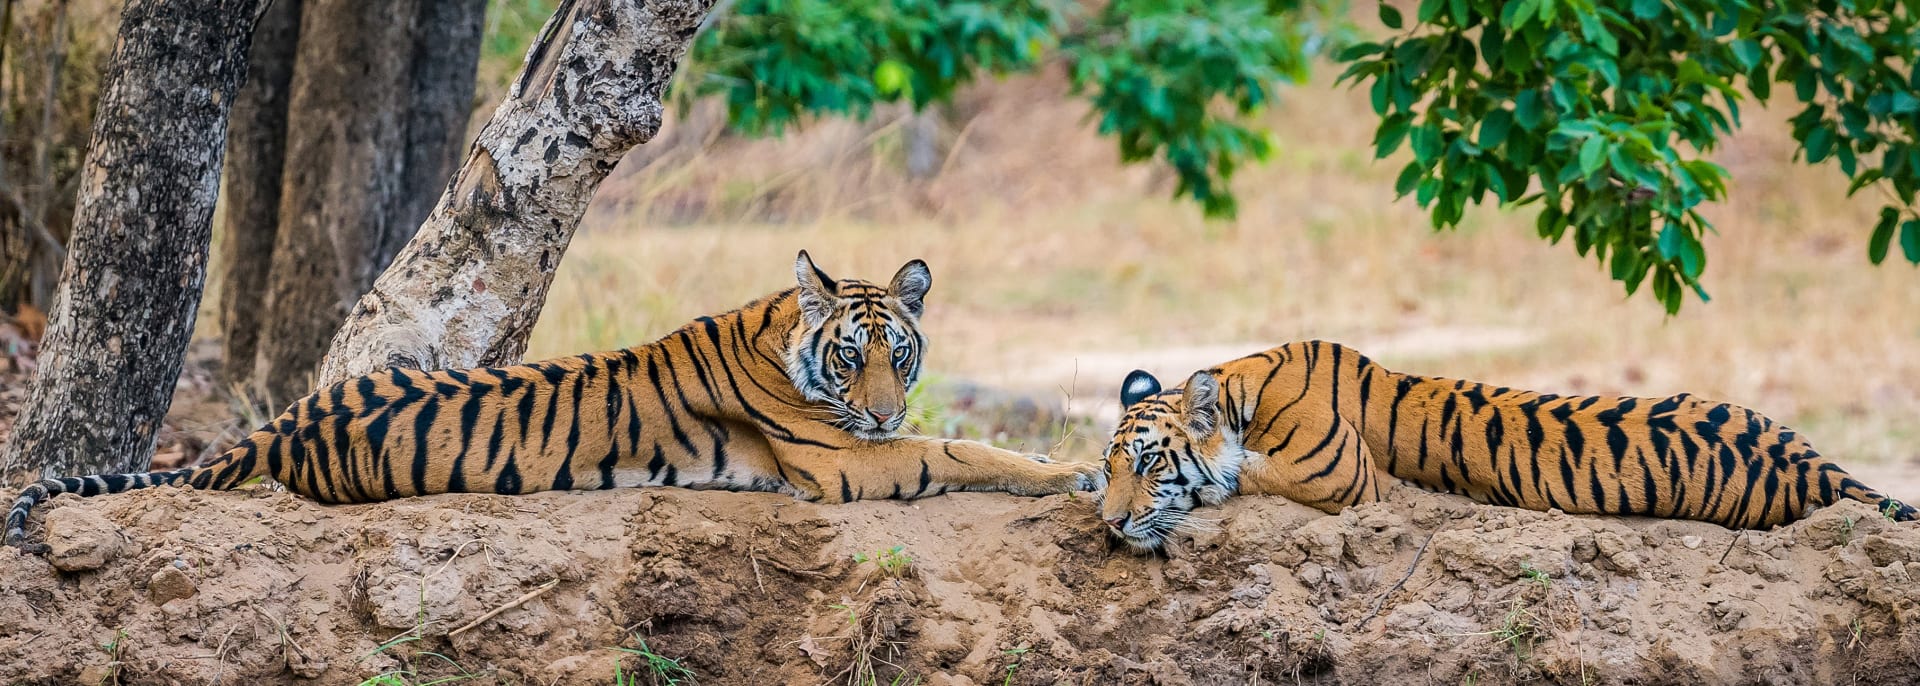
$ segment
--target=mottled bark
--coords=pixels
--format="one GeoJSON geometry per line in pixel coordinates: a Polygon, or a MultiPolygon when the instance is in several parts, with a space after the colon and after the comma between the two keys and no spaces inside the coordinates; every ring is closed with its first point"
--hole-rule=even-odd
{"type": "Polygon", "coordinates": [[[0,462],[0,470],[11,477],[142,470],[150,459],[154,434],[168,408],[192,328],[203,282],[229,109],[244,74],[251,33],[264,0],[131,0],[126,6],[117,42],[104,79],[65,269],[55,294],[48,332],[30,398],[0,462]]]}
{"type": "Polygon", "coordinates": [[[677,65],[713,0],[568,0],[562,3],[528,53],[527,62],[509,94],[480,134],[461,169],[426,222],[354,310],[334,340],[318,380],[324,384],[392,366],[434,369],[509,363],[519,359],[560,260],[595,189],[628,150],[651,139],[660,127],[663,94],[677,65]]]}
{"type": "Polygon", "coordinates": [[[254,377],[277,403],[305,394],[333,333],[429,212],[458,159],[472,97],[484,0],[402,0],[372,4],[357,0],[308,0],[304,6],[297,62],[292,81],[280,219],[267,286],[267,319],[261,331],[254,377]]]}
{"type": "Polygon", "coordinates": [[[222,287],[218,311],[223,340],[222,382],[232,385],[249,379],[264,316],[264,297],[278,228],[290,88],[299,36],[302,0],[274,0],[256,28],[249,57],[248,75],[234,104],[226,150],[224,233],[217,261],[222,287]]]}

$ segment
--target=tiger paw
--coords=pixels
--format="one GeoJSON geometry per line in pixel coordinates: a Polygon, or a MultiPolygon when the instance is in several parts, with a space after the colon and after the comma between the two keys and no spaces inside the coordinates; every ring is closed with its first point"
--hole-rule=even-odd
{"type": "Polygon", "coordinates": [[[1069,490],[1078,491],[1096,491],[1103,490],[1106,484],[1106,474],[1101,465],[1094,463],[1080,462],[1070,463],[1051,463],[1071,470],[1072,477],[1076,479],[1074,486],[1069,490]]]}

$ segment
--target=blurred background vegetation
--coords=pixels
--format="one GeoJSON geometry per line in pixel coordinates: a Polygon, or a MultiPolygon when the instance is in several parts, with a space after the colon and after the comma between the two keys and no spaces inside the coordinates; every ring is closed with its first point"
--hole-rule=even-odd
{"type": "MultiPolygon", "coordinates": [[[[1755,407],[1811,435],[1822,449],[1909,500],[1920,496],[1920,431],[1905,420],[1920,412],[1920,283],[1905,261],[1920,260],[1920,226],[1912,210],[1916,157],[1912,11],[1892,3],[1593,2],[1580,0],[1377,2],[1005,2],[736,0],[712,21],[676,82],[675,106],[660,137],[631,155],[600,190],[544,310],[530,358],[631,345],[787,284],[792,252],[807,247],[836,276],[882,278],[910,257],[928,258],[936,276],[927,324],[936,376],[923,396],[922,428],[1087,458],[1101,441],[1119,378],[1135,366],[1175,375],[1290,340],[1324,337],[1358,346],[1393,368],[1566,393],[1698,393],[1755,407]]],[[[111,3],[72,0],[66,32],[12,30],[4,65],[6,181],[34,158],[24,79],[45,78],[49,36],[67,36],[57,129],[85,135],[85,92],[112,36],[111,3]]],[[[557,2],[493,0],[488,5],[473,121],[482,122],[506,91],[527,46],[557,2]]],[[[207,402],[175,405],[204,434],[240,424],[209,389],[207,402]]],[[[14,22],[30,21],[54,3],[21,2],[14,22]]],[[[53,163],[74,139],[43,136],[53,163]]],[[[201,317],[202,336],[219,337],[214,316],[201,317]]]]}

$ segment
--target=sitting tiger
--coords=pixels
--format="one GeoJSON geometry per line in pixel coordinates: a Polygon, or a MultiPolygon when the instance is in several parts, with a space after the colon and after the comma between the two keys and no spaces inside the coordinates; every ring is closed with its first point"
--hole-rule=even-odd
{"type": "Polygon", "coordinates": [[[432,371],[392,369],[331,385],[296,402],[282,415],[205,465],[172,471],[41,480],[23,490],[7,518],[6,542],[19,545],[31,507],[53,494],[97,495],[165,484],[222,490],[268,476],[295,492],[326,503],[366,502],[446,492],[518,494],[534,491],[649,486],[786,492],[805,500],[834,503],[870,498],[913,498],[964,489],[1038,495],[1096,489],[1103,475],[1095,463],[1059,464],[974,442],[895,435],[907,417],[907,395],[919,378],[926,342],[918,323],[932,278],[923,261],[908,262],[885,288],[865,281],[832,279],[802,251],[794,264],[798,285],[719,316],[702,317],[657,341],[628,349],[502,368],[432,371]]]}
{"type": "Polygon", "coordinates": [[[1105,456],[1108,480],[1101,513],[1112,534],[1140,550],[1157,550],[1199,504],[1217,505],[1233,494],[1276,494],[1332,514],[1350,505],[1381,500],[1391,477],[1491,504],[1583,514],[1626,514],[1701,520],[1733,528],[1762,528],[1798,519],[1810,510],[1846,498],[1867,502],[1898,521],[1914,520],[1917,511],[1864,485],[1818,454],[1795,432],[1745,408],[1684,395],[1662,398],[1558,396],[1462,381],[1394,372],[1339,344],[1314,341],[1289,344],[1195,373],[1183,387],[1164,391],[1152,374],[1134,370],[1122,384],[1124,414],[1105,456]]]}

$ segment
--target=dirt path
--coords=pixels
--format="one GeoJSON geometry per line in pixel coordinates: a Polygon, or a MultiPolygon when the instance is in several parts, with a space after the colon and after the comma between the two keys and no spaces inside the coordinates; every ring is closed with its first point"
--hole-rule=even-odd
{"type": "Polygon", "coordinates": [[[164,489],[86,500],[63,496],[47,507],[48,559],[0,549],[0,683],[93,683],[115,671],[123,683],[355,683],[385,671],[418,669],[421,678],[473,672],[485,683],[611,683],[618,663],[630,675],[642,660],[616,646],[674,658],[706,684],[821,683],[871,668],[878,683],[975,684],[1251,683],[1794,683],[1913,683],[1920,678],[1919,610],[1920,528],[1886,522],[1862,505],[1837,506],[1786,529],[1744,536],[1701,523],[1561,516],[1474,505],[1457,498],[1404,490],[1392,501],[1329,517],[1277,498],[1241,497],[1214,511],[1220,529],[1155,560],[1108,549],[1086,498],[962,494],[917,501],[818,506],[775,495],[656,490],[499,496],[441,496],[374,505],[328,507],[264,488],[226,494],[164,489]],[[447,633],[530,594],[534,596],[454,637],[447,633]]]}

